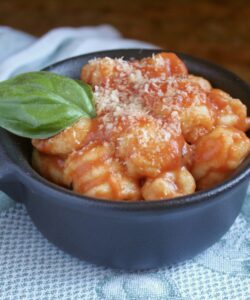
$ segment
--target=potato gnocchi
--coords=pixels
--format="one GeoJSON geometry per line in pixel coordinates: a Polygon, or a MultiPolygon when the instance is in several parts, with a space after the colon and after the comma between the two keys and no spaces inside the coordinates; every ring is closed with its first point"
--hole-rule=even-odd
{"type": "Polygon", "coordinates": [[[32,159],[33,166],[41,175],[57,184],[73,189],[77,193],[91,197],[103,199],[134,201],[139,200],[144,201],[168,199],[193,193],[197,191],[213,187],[229,177],[248,155],[250,150],[250,142],[245,133],[250,125],[246,107],[239,99],[234,99],[224,91],[212,87],[207,79],[189,74],[185,64],[174,53],[159,53],[151,57],[128,61],[121,58],[113,59],[108,57],[95,59],[83,66],[80,76],[82,80],[92,86],[97,115],[96,119],[82,119],[54,137],[42,140],[33,139],[32,143],[34,147],[32,159]]]}

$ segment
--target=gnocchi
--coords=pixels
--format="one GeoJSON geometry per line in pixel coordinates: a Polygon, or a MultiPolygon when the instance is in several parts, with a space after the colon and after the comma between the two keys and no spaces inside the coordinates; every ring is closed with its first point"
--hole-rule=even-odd
{"type": "Polygon", "coordinates": [[[210,133],[199,140],[196,145],[196,150],[195,150],[193,166],[191,171],[196,180],[198,189],[202,189],[211,187],[216,184],[219,183],[230,175],[241,163],[248,154],[250,149],[250,142],[245,133],[237,129],[228,127],[219,126],[210,133]]]}
{"type": "Polygon", "coordinates": [[[32,164],[34,168],[46,178],[51,181],[60,185],[67,186],[68,186],[66,182],[64,180],[64,169],[65,159],[61,157],[57,156],[50,155],[42,153],[36,150],[33,150],[32,155],[32,164]]]}
{"type": "Polygon", "coordinates": [[[113,158],[113,147],[106,143],[102,145],[90,145],[85,149],[71,154],[66,161],[65,166],[64,178],[66,183],[73,186],[74,190],[79,193],[94,197],[118,200],[136,200],[140,199],[140,189],[137,181],[125,175],[124,168],[119,162],[119,161],[113,158]]]}
{"type": "Polygon", "coordinates": [[[153,177],[158,175],[165,170],[176,167],[181,166],[181,153],[184,141],[182,137],[172,133],[169,128],[165,127],[161,123],[147,119],[139,119],[137,123],[131,128],[120,134],[119,138],[117,140],[117,156],[124,161],[129,175],[136,178],[147,177],[153,177]]]}
{"type": "Polygon", "coordinates": [[[33,146],[38,150],[43,153],[55,155],[66,155],[72,152],[72,151],[80,149],[83,145],[87,143],[90,132],[93,131],[92,126],[93,121],[89,119],[82,118],[76,123],[73,126],[68,128],[54,137],[46,139],[33,139],[32,142],[33,146]]]}
{"type": "Polygon", "coordinates": [[[158,176],[154,178],[148,178],[142,188],[142,195],[145,200],[155,200],[166,199],[175,197],[189,194],[194,192],[196,186],[195,181],[193,177],[189,171],[184,167],[173,171],[165,172],[158,176]]]}
{"type": "Polygon", "coordinates": [[[219,89],[212,89],[210,93],[209,94],[209,98],[214,105],[217,112],[217,116],[216,123],[217,126],[221,125],[234,127],[243,131],[245,131],[248,129],[247,126],[249,122],[247,116],[247,110],[245,105],[238,99],[233,99],[230,95],[219,89]]]}
{"type": "Polygon", "coordinates": [[[102,199],[134,201],[138,200],[147,201],[174,198],[212,187],[227,179],[250,153],[250,141],[245,132],[249,129],[250,125],[246,107],[239,99],[235,99],[222,90],[213,88],[207,79],[189,74],[184,62],[173,53],[160,53],[138,60],[127,61],[121,58],[99,58],[92,60],[82,68],[80,79],[92,86],[97,117],[93,119],[81,119],[70,127],[53,137],[46,139],[33,139],[32,143],[34,148],[32,162],[36,170],[44,177],[56,183],[67,187],[82,195],[102,199]]]}

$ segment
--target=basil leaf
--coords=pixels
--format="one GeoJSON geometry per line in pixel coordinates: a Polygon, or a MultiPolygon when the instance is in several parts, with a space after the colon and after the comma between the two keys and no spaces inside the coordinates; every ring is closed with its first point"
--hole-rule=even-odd
{"type": "Polygon", "coordinates": [[[4,82],[0,82],[0,87],[2,84],[15,85],[27,85],[48,90],[49,91],[61,96],[69,101],[74,103],[82,109],[91,116],[95,117],[95,111],[93,101],[93,95],[91,87],[85,83],[79,80],[74,80],[70,78],[50,72],[41,71],[39,72],[30,72],[19,75],[4,82]],[[90,102],[88,98],[92,98],[90,102]],[[92,103],[91,108],[89,103],[92,103]]]}
{"type": "Polygon", "coordinates": [[[58,133],[66,128],[82,117],[89,118],[95,116],[92,91],[90,87],[84,84],[81,84],[74,80],[63,76],[47,72],[31,72],[16,77],[0,83],[0,126],[13,133],[23,137],[34,138],[48,138],[58,133]]]}
{"type": "Polygon", "coordinates": [[[96,117],[96,114],[94,102],[92,88],[87,84],[82,81],[78,80],[75,81],[82,87],[82,88],[86,94],[87,98],[86,96],[87,101],[85,101],[85,110],[89,113],[92,118],[96,117]]]}

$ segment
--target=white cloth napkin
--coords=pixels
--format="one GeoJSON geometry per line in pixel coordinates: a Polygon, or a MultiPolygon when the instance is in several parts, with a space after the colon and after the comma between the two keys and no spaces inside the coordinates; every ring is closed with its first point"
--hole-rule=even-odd
{"type": "Polygon", "coordinates": [[[103,25],[101,26],[93,27],[71,28],[58,28],[50,31],[38,39],[26,34],[7,27],[0,27],[0,81],[23,72],[38,70],[52,63],[71,57],[86,53],[110,49],[127,48],[157,48],[151,44],[139,41],[122,38],[119,32],[109,25],[103,25]]]}

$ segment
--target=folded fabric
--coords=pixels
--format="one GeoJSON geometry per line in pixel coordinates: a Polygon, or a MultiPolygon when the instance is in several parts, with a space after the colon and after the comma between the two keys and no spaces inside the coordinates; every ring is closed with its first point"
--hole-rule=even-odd
{"type": "MultiPolygon", "coordinates": [[[[191,300],[250,300],[250,190],[241,213],[230,230],[220,241],[203,253],[191,260],[175,265],[160,269],[141,272],[129,272],[108,269],[81,261],[68,255],[47,241],[35,227],[29,217],[24,206],[20,204],[16,204],[0,191],[0,300],[17,300],[21,299],[44,300],[69,299],[80,300],[166,300],[170,299],[191,300]]],[[[56,61],[69,57],[93,51],[116,48],[124,48],[139,47],[146,48],[154,46],[143,42],[123,39],[118,31],[108,25],[95,27],[74,28],[60,28],[51,31],[39,39],[7,27],[0,27],[0,81],[25,71],[38,70],[56,61]]]]}
{"type": "Polygon", "coordinates": [[[112,27],[107,25],[95,27],[71,28],[60,28],[52,30],[40,38],[38,39],[24,33],[16,31],[7,27],[0,27],[0,81],[23,72],[39,70],[52,63],[71,57],[86,53],[103,50],[123,48],[148,48],[157,47],[148,43],[127,39],[123,39],[118,31],[112,27]]]}

